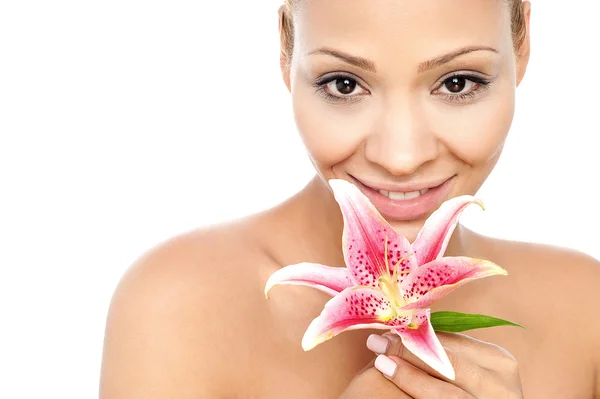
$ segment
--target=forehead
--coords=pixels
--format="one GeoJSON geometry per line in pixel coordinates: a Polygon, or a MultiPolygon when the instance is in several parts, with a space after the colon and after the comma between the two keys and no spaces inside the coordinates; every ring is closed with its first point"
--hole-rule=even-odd
{"type": "Polygon", "coordinates": [[[295,32],[295,45],[301,53],[307,53],[319,47],[326,46],[357,53],[376,60],[388,59],[392,57],[399,57],[407,62],[414,56],[415,62],[469,45],[494,47],[501,51],[512,49],[512,40],[509,8],[503,0],[301,0],[296,10],[294,22],[295,32]]]}

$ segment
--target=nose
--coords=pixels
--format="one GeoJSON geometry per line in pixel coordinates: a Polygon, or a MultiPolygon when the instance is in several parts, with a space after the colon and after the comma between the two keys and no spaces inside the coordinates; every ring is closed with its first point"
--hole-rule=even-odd
{"type": "Polygon", "coordinates": [[[368,160],[381,166],[394,175],[409,175],[415,172],[422,165],[435,159],[438,155],[438,148],[439,142],[436,136],[428,127],[427,119],[424,111],[417,102],[411,102],[405,99],[399,99],[384,106],[378,116],[366,141],[365,148],[365,155],[368,160]]]}

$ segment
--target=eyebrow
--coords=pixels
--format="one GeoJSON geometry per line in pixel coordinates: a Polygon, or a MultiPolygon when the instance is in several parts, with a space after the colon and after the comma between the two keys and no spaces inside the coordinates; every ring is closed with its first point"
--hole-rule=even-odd
{"type": "Polygon", "coordinates": [[[490,51],[495,53],[499,53],[497,49],[487,46],[467,46],[456,50],[442,56],[420,63],[418,67],[418,72],[422,73],[438,67],[449,62],[458,57],[467,54],[474,52],[481,51],[490,51]]]}
{"type": "Polygon", "coordinates": [[[308,55],[317,54],[323,54],[332,56],[342,60],[347,63],[363,69],[372,73],[376,73],[376,67],[374,62],[369,60],[365,58],[354,56],[344,52],[327,47],[323,47],[313,51],[309,52],[308,55]]]}
{"type": "MultiPolygon", "coordinates": [[[[460,48],[442,56],[420,63],[417,69],[419,73],[425,72],[447,63],[460,56],[477,51],[490,51],[495,53],[499,53],[497,49],[487,46],[468,46],[466,47],[460,48]]],[[[323,47],[307,53],[308,55],[317,54],[323,54],[335,57],[347,63],[376,74],[377,69],[374,62],[365,58],[352,55],[332,48],[323,47]]]]}

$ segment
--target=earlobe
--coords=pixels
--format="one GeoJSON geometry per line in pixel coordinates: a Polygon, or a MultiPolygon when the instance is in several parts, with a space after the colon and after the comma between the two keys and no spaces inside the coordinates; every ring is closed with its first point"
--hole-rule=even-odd
{"type": "Polygon", "coordinates": [[[290,73],[290,69],[288,65],[287,64],[287,57],[286,57],[282,54],[280,63],[281,65],[281,70],[284,83],[289,91],[291,92],[290,73]]]}
{"type": "Polygon", "coordinates": [[[522,5],[525,27],[525,36],[522,44],[517,53],[517,86],[519,86],[524,77],[528,64],[530,57],[530,25],[531,5],[531,1],[523,1],[522,5]]]}

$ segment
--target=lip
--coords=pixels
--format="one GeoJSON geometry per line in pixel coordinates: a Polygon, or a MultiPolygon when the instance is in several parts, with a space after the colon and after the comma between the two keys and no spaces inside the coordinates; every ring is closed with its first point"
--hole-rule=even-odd
{"type": "Polygon", "coordinates": [[[352,177],[356,185],[382,215],[388,220],[401,221],[407,221],[416,220],[425,217],[438,208],[446,200],[456,176],[455,175],[441,182],[435,182],[429,185],[422,183],[418,185],[383,185],[375,187],[368,186],[357,179],[352,177]],[[381,194],[378,190],[402,192],[409,192],[418,191],[429,188],[428,192],[416,198],[409,200],[393,200],[386,196],[381,194]]]}
{"type": "Polygon", "coordinates": [[[449,178],[440,179],[433,181],[424,183],[414,184],[416,183],[400,185],[396,184],[373,184],[362,181],[352,176],[351,177],[357,182],[370,189],[377,191],[381,190],[385,191],[400,192],[406,192],[422,191],[420,190],[435,188],[445,183],[449,178]]]}

